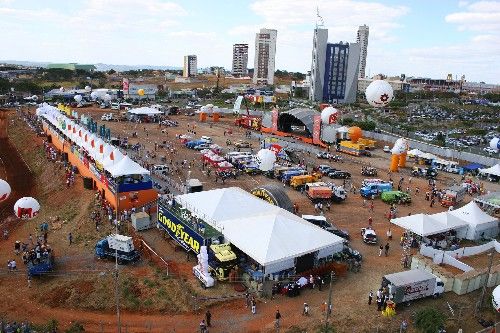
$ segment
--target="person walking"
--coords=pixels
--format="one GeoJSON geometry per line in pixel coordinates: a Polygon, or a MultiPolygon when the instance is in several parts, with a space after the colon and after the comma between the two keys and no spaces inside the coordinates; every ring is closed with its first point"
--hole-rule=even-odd
{"type": "Polygon", "coordinates": [[[374,206],[373,197],[370,204],[370,209],[372,213],[374,210],[374,206]]]}
{"type": "Polygon", "coordinates": [[[212,316],[210,310],[207,310],[205,315],[206,319],[206,323],[208,327],[211,327],[211,318],[212,316]]]}
{"type": "Polygon", "coordinates": [[[279,309],[277,309],[275,315],[275,328],[279,331],[280,326],[281,318],[282,317],[280,312],[279,309]]]}
{"type": "Polygon", "coordinates": [[[387,237],[389,241],[392,240],[392,232],[390,227],[387,232],[387,237]]]}
{"type": "Polygon", "coordinates": [[[245,303],[247,309],[250,305],[250,293],[249,295],[248,290],[245,294],[245,303]]]}
{"type": "Polygon", "coordinates": [[[379,257],[383,256],[382,255],[383,249],[384,249],[382,244],[381,246],[380,244],[379,251],[379,257]]]}
{"type": "Polygon", "coordinates": [[[304,303],[303,312],[302,314],[305,316],[309,316],[309,305],[306,303],[304,303]]]}
{"type": "Polygon", "coordinates": [[[372,227],[373,219],[371,216],[368,218],[368,224],[371,228],[372,227]]]}
{"type": "Polygon", "coordinates": [[[32,280],[31,275],[32,274],[28,273],[27,280],[28,284],[28,288],[31,288],[31,282],[32,280]]]}
{"type": "Polygon", "coordinates": [[[72,245],[73,237],[71,231],[68,235],[69,245],[72,245]]]}
{"type": "Polygon", "coordinates": [[[384,246],[385,250],[385,255],[387,258],[389,249],[390,248],[389,243],[386,243],[385,248],[384,246]]]}
{"type": "Polygon", "coordinates": [[[200,329],[200,333],[206,333],[207,331],[207,327],[205,321],[206,320],[202,320],[199,325],[200,329]]]}
{"type": "Polygon", "coordinates": [[[377,298],[377,311],[381,311],[382,305],[382,296],[378,297],[377,298]]]}
{"type": "Polygon", "coordinates": [[[371,305],[373,297],[373,292],[371,289],[368,296],[368,305],[371,305]]]}
{"type": "Polygon", "coordinates": [[[256,302],[254,298],[252,298],[251,304],[251,308],[252,314],[256,314],[256,302]]]}

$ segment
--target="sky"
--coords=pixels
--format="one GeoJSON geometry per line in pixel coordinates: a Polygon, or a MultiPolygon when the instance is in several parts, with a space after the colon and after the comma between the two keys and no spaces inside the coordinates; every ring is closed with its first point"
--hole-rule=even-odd
{"type": "Polygon", "coordinates": [[[0,0],[0,30],[2,34],[1,60],[56,62],[98,63],[128,65],[156,65],[181,67],[185,54],[197,54],[199,67],[220,66],[231,69],[232,45],[238,43],[249,43],[249,68],[253,68],[255,34],[261,28],[272,28],[278,30],[276,68],[306,73],[310,69],[313,30],[317,21],[317,7],[329,34],[329,42],[355,42],[358,25],[367,24],[370,29],[366,74],[400,75],[445,78],[448,73],[459,78],[464,74],[467,81],[500,83],[500,1],[408,0],[190,0],[43,0],[0,0]]]}

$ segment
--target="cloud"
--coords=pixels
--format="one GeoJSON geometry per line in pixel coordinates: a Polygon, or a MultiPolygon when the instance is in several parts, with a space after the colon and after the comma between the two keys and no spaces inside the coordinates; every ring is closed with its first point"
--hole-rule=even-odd
{"type": "Polygon", "coordinates": [[[463,31],[467,30],[484,32],[484,31],[500,33],[500,2],[486,1],[481,1],[465,5],[463,6],[464,11],[449,14],[445,18],[446,22],[458,25],[459,29],[463,31]]]}

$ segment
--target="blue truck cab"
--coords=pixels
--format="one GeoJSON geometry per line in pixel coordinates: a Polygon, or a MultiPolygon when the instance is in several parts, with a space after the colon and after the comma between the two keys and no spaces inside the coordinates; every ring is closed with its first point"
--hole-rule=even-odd
{"type": "Polygon", "coordinates": [[[196,140],[192,140],[185,143],[185,146],[188,148],[193,149],[197,146],[201,145],[202,144],[208,144],[207,140],[205,139],[200,139],[196,140]]]}
{"type": "Polygon", "coordinates": [[[360,195],[366,198],[370,198],[374,196],[376,197],[380,195],[382,192],[391,191],[392,191],[392,185],[389,183],[375,183],[371,184],[368,184],[360,189],[360,195]]]}
{"type": "Polygon", "coordinates": [[[282,174],[281,179],[288,183],[289,181],[290,183],[291,178],[295,176],[298,176],[307,174],[308,173],[304,170],[302,169],[298,169],[296,170],[291,170],[287,171],[282,174]]]}

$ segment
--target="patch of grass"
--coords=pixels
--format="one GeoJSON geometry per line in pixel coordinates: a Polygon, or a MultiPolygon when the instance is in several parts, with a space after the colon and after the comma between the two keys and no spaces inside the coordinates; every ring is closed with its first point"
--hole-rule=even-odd
{"type": "Polygon", "coordinates": [[[151,307],[153,305],[153,301],[150,299],[146,299],[143,304],[145,307],[151,307]]]}

